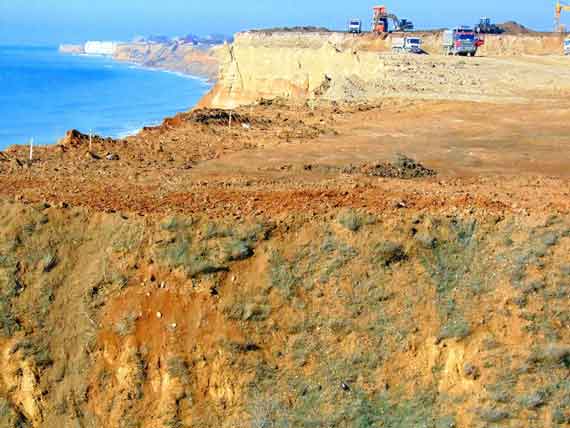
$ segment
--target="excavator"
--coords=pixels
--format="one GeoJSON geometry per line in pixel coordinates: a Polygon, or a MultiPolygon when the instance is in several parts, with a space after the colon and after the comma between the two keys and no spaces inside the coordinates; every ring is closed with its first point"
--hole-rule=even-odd
{"type": "Polygon", "coordinates": [[[559,32],[561,33],[565,32],[566,28],[565,27],[561,22],[561,15],[563,11],[566,12],[570,12],[570,5],[566,4],[560,2],[560,0],[557,0],[555,7],[555,32],[559,32]]]}
{"type": "Polygon", "coordinates": [[[410,21],[406,19],[400,20],[396,15],[389,13],[386,6],[377,6],[373,8],[373,18],[372,31],[378,34],[389,33],[389,22],[392,21],[394,27],[394,31],[401,32],[410,31],[414,31],[414,24],[410,21]]]}

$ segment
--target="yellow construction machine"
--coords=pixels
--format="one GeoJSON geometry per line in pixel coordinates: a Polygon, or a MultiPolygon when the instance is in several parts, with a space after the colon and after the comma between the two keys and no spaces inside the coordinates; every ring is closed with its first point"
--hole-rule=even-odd
{"type": "Polygon", "coordinates": [[[570,12],[570,5],[560,2],[560,0],[556,0],[555,11],[555,32],[559,32],[562,33],[566,32],[566,30],[565,26],[561,22],[561,18],[562,12],[570,12]]]}

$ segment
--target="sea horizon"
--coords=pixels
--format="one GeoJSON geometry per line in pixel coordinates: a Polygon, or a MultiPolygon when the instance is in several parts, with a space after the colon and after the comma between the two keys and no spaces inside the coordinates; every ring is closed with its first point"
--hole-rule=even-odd
{"type": "Polygon", "coordinates": [[[107,56],[69,55],[60,53],[57,45],[0,44],[0,119],[0,152],[10,146],[28,144],[33,137],[35,145],[47,145],[56,144],[68,130],[73,129],[106,137],[121,138],[135,134],[144,127],[160,124],[164,118],[190,109],[211,89],[211,84],[205,79],[172,71],[145,67],[131,63],[117,61],[107,56]]]}

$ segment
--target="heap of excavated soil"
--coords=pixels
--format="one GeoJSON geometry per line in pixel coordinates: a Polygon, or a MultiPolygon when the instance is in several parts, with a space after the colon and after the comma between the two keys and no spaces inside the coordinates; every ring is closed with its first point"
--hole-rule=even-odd
{"type": "Polygon", "coordinates": [[[508,34],[524,34],[533,33],[534,31],[526,27],[525,26],[514,21],[510,21],[500,24],[498,24],[498,27],[502,29],[508,34]]]}

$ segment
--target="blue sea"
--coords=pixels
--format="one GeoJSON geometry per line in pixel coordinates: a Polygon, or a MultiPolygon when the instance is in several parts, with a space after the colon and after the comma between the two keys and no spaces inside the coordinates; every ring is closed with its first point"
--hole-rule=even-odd
{"type": "Polygon", "coordinates": [[[65,55],[59,53],[57,48],[0,46],[0,151],[14,144],[25,144],[33,137],[35,144],[54,144],[70,129],[77,129],[85,133],[92,132],[103,136],[120,137],[136,133],[141,127],[158,124],[166,117],[191,108],[210,88],[209,84],[202,80],[174,73],[145,69],[125,63],[118,63],[109,58],[65,55]]]}

